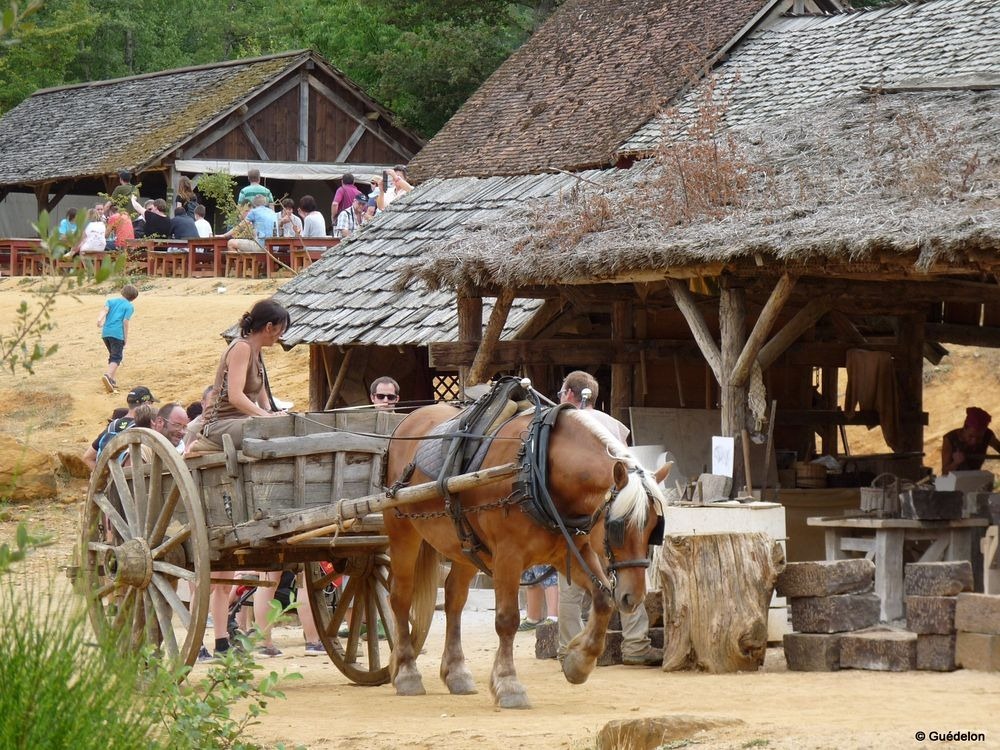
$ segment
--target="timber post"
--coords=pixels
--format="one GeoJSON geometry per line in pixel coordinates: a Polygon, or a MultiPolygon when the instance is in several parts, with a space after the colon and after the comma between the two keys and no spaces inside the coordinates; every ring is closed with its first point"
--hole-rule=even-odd
{"type": "Polygon", "coordinates": [[[612,308],[611,331],[614,356],[611,367],[611,391],[609,403],[609,411],[612,416],[622,422],[627,422],[627,411],[633,395],[633,369],[631,365],[621,363],[625,340],[631,338],[633,324],[631,303],[624,301],[614,301],[612,308]]]}
{"type": "Polygon", "coordinates": [[[509,314],[515,294],[511,289],[505,288],[496,299],[488,323],[468,372],[466,385],[473,385],[486,381],[492,372],[491,368],[494,358],[494,352],[509,314]]]}
{"type": "MultiPolygon", "coordinates": [[[[741,382],[735,379],[735,369],[746,342],[746,323],[745,292],[743,288],[735,285],[732,279],[723,276],[719,304],[719,313],[721,348],[721,434],[735,439],[735,457],[742,455],[742,432],[746,427],[747,422],[748,378],[741,382]]],[[[732,488],[735,493],[750,483],[742,463],[736,459],[733,466],[732,488]]]]}
{"type": "MultiPolygon", "coordinates": [[[[460,291],[457,296],[458,322],[458,338],[460,343],[467,343],[478,344],[482,339],[482,316],[483,306],[481,296],[470,296],[460,291]]],[[[469,377],[471,368],[467,366],[459,366],[459,379],[463,396],[466,387],[470,386],[469,377]]]]}

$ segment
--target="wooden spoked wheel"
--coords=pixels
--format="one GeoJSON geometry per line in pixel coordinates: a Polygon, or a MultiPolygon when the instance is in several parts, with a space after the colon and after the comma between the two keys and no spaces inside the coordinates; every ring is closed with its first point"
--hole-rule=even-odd
{"type": "MultiPolygon", "coordinates": [[[[383,548],[373,553],[362,553],[331,561],[332,570],[324,570],[320,563],[306,563],[306,587],[321,640],[331,659],[341,672],[355,683],[366,685],[380,685],[389,681],[389,662],[395,638],[394,617],[389,601],[391,573],[388,556],[383,548]],[[335,581],[345,574],[348,579],[342,590],[331,591],[335,581]],[[351,613],[349,624],[346,617],[349,609],[351,613]]],[[[433,617],[434,604],[431,600],[421,611],[410,611],[410,625],[414,648],[421,650],[433,617]]]]}
{"type": "Polygon", "coordinates": [[[80,545],[81,583],[87,598],[91,622],[98,634],[114,639],[120,648],[136,651],[149,643],[159,650],[168,666],[192,665],[198,656],[207,620],[210,581],[208,538],[199,495],[187,468],[175,447],[154,430],[132,427],[113,438],[103,449],[91,479],[83,515],[80,545]]]}

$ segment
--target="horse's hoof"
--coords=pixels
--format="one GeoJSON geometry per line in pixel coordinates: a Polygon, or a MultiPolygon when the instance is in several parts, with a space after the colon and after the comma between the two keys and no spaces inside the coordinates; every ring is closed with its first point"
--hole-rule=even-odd
{"type": "Polygon", "coordinates": [[[573,651],[569,651],[564,658],[562,662],[562,670],[568,682],[572,684],[581,684],[587,681],[593,669],[594,663],[588,660],[577,652],[573,651]]]}
{"type": "Polygon", "coordinates": [[[450,693],[454,695],[472,695],[478,692],[471,674],[467,672],[450,676],[444,681],[450,693]]]}
{"type": "Polygon", "coordinates": [[[407,675],[405,676],[398,676],[394,682],[395,687],[398,695],[403,696],[421,696],[426,694],[420,675],[407,675]]]}
{"type": "Polygon", "coordinates": [[[497,697],[496,703],[500,708],[507,709],[530,709],[531,706],[525,691],[522,689],[520,691],[505,694],[497,697]]]}

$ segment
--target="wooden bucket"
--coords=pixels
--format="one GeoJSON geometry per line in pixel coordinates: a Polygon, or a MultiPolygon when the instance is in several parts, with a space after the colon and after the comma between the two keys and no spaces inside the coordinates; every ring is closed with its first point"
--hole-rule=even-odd
{"type": "Polygon", "coordinates": [[[827,473],[826,469],[823,465],[804,462],[796,462],[794,465],[796,476],[796,487],[813,489],[818,488],[825,488],[827,485],[827,473]]]}

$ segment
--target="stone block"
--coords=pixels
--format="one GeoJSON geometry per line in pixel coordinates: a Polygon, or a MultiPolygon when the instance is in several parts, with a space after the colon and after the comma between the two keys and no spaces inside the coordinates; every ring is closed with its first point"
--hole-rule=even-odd
{"type": "Polygon", "coordinates": [[[546,619],[539,624],[534,630],[535,636],[535,654],[537,659],[553,659],[557,657],[559,633],[558,632],[558,623],[552,620],[546,619]]]}
{"type": "Polygon", "coordinates": [[[957,599],[955,621],[956,630],[973,633],[979,633],[996,635],[1000,633],[1000,595],[991,595],[975,593],[961,593],[957,599]]]}
{"type": "Polygon", "coordinates": [[[606,635],[604,652],[599,656],[596,664],[598,667],[616,665],[622,664],[622,647],[623,639],[621,631],[616,631],[609,630],[606,635]]]}
{"type": "Polygon", "coordinates": [[[833,633],[857,630],[869,627],[878,623],[880,614],[880,599],[874,594],[846,594],[822,597],[793,598],[789,599],[791,614],[792,630],[804,633],[833,633]]]}
{"type": "Polygon", "coordinates": [[[710,474],[705,473],[700,475],[697,481],[695,496],[696,501],[710,502],[729,499],[732,489],[732,478],[727,476],[710,474]]]}
{"type": "Polygon", "coordinates": [[[948,635],[932,634],[926,635],[922,634],[917,636],[916,666],[917,670],[938,671],[954,671],[956,667],[956,638],[954,634],[948,635]]]}
{"type": "Polygon", "coordinates": [[[896,672],[916,669],[917,635],[909,632],[886,630],[872,630],[863,632],[846,634],[842,636],[840,647],[840,667],[847,668],[896,672]]]}
{"type": "Polygon", "coordinates": [[[795,597],[819,597],[840,594],[866,593],[873,588],[875,566],[872,561],[862,558],[830,561],[789,562],[776,581],[776,591],[780,596],[795,597]]]}
{"type": "Polygon", "coordinates": [[[953,597],[964,591],[971,591],[973,587],[973,574],[971,561],[954,561],[952,562],[906,563],[904,571],[904,595],[912,596],[953,597]]]}
{"type": "Polygon", "coordinates": [[[653,750],[665,746],[681,747],[692,743],[688,741],[700,733],[725,727],[743,725],[743,720],[723,717],[708,718],[700,716],[678,714],[669,716],[632,719],[619,719],[608,722],[597,734],[596,741],[591,746],[599,750],[653,750]]]}
{"type": "Polygon", "coordinates": [[[1000,635],[963,632],[959,631],[956,636],[955,655],[956,664],[965,669],[984,671],[1000,671],[1000,635]]]}
{"type": "Polygon", "coordinates": [[[664,623],[664,615],[663,596],[661,591],[649,591],[645,597],[644,604],[646,609],[650,627],[662,627],[664,623]]]}
{"type": "Polygon", "coordinates": [[[53,457],[6,436],[0,436],[0,485],[9,501],[24,502],[54,498],[57,494],[57,486],[56,475],[57,463],[53,457]]]}
{"type": "Polygon", "coordinates": [[[918,487],[901,493],[900,517],[904,519],[915,520],[955,520],[961,518],[964,506],[964,494],[959,491],[940,491],[922,487],[918,487]]]}
{"type": "Polygon", "coordinates": [[[907,596],[905,600],[907,629],[912,632],[919,634],[939,634],[943,635],[952,634],[955,630],[955,616],[956,598],[952,596],[907,596]]]}
{"type": "Polygon", "coordinates": [[[788,633],[783,636],[783,645],[788,669],[792,671],[834,671],[840,668],[840,644],[841,634],[788,633]]]}

